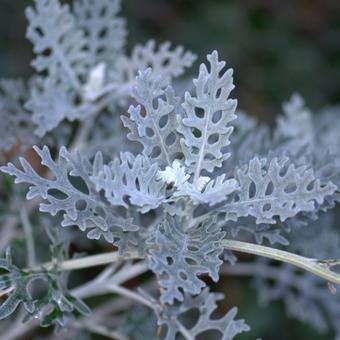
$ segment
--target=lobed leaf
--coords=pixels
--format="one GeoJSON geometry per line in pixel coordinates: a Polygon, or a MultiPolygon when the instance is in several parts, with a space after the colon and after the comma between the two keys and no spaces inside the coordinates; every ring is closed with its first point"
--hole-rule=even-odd
{"type": "Polygon", "coordinates": [[[188,51],[185,52],[182,46],[179,46],[171,50],[171,45],[169,41],[162,44],[157,48],[155,41],[149,40],[144,46],[140,45],[136,45],[132,51],[131,56],[121,56],[115,64],[114,74],[113,76],[117,83],[132,83],[139,71],[143,71],[150,67],[157,76],[161,77],[165,84],[169,83],[174,78],[183,74],[186,68],[191,67],[196,58],[194,54],[188,51]]]}
{"type": "Polygon", "coordinates": [[[116,158],[108,165],[104,165],[101,157],[97,156],[94,165],[95,169],[94,174],[90,177],[97,191],[104,190],[106,199],[113,205],[120,205],[129,208],[125,198],[129,198],[130,203],[137,206],[142,213],[146,213],[151,209],[157,208],[165,197],[165,188],[164,184],[157,180],[156,176],[158,169],[157,164],[151,164],[149,159],[141,155],[135,157],[130,153],[126,152],[120,154],[120,159],[116,158]]]}
{"type": "Polygon", "coordinates": [[[80,82],[79,78],[86,75],[88,64],[88,57],[85,51],[86,41],[83,32],[76,27],[76,23],[68,5],[61,5],[58,0],[35,0],[35,7],[28,7],[26,10],[26,15],[29,22],[26,35],[33,45],[33,49],[37,56],[33,61],[32,65],[38,72],[47,71],[49,77],[53,78],[55,83],[61,82],[66,86],[71,85],[75,90],[80,90],[80,82]]]}
{"type": "Polygon", "coordinates": [[[256,218],[256,223],[276,223],[275,216],[283,221],[296,215],[300,212],[314,211],[316,204],[321,204],[327,196],[333,195],[337,187],[329,181],[327,184],[321,184],[319,179],[315,178],[313,171],[305,166],[301,166],[297,167],[288,163],[288,158],[273,158],[266,167],[266,162],[255,157],[250,161],[248,166],[236,170],[236,177],[240,186],[240,190],[235,195],[232,201],[218,210],[226,214],[227,219],[236,219],[243,216],[252,216],[256,218]]]}
{"type": "Polygon", "coordinates": [[[58,162],[54,162],[47,146],[41,148],[33,147],[41,159],[41,164],[47,167],[51,172],[55,179],[44,178],[37,174],[29,163],[21,157],[20,160],[23,170],[20,170],[10,163],[6,166],[0,168],[2,171],[16,177],[15,183],[28,183],[30,185],[26,198],[31,199],[37,197],[43,198],[47,203],[40,203],[40,211],[47,212],[53,216],[60,212],[63,213],[62,226],[78,226],[80,230],[87,231],[87,235],[92,238],[99,235],[104,236],[107,241],[118,246],[124,237],[128,238],[129,234],[124,232],[130,232],[137,231],[138,227],[132,223],[131,219],[126,219],[115,214],[109,204],[100,198],[90,178],[93,173],[93,168],[87,159],[79,155],[76,157],[72,156],[63,146],[59,153],[60,158],[58,162]]]}
{"type": "Polygon", "coordinates": [[[186,293],[185,294],[183,302],[178,306],[172,306],[166,305],[163,310],[158,312],[158,325],[167,325],[165,340],[174,340],[178,338],[177,336],[182,333],[182,327],[184,326],[179,323],[180,318],[185,312],[187,316],[189,311],[198,310],[199,314],[198,320],[187,331],[191,339],[196,339],[196,337],[205,332],[211,330],[218,331],[221,340],[231,340],[238,334],[249,331],[250,327],[246,324],[243,319],[235,320],[235,317],[237,313],[237,308],[235,307],[228,311],[222,318],[218,319],[211,317],[217,307],[216,302],[223,299],[223,294],[215,293],[210,293],[209,289],[205,288],[200,295],[192,296],[186,293]]]}
{"type": "Polygon", "coordinates": [[[234,113],[236,108],[236,100],[229,99],[229,94],[234,88],[231,68],[220,75],[225,65],[225,61],[218,61],[218,55],[215,50],[213,53],[207,56],[210,66],[210,72],[205,64],[201,64],[198,78],[194,79],[195,93],[194,97],[188,92],[185,93],[185,98],[183,106],[185,113],[179,121],[178,131],[183,135],[181,142],[186,164],[194,173],[195,177],[194,182],[198,179],[202,171],[212,172],[217,167],[221,167],[223,161],[229,158],[230,154],[223,149],[230,144],[229,137],[233,130],[229,123],[236,118],[234,113]]]}
{"type": "Polygon", "coordinates": [[[220,229],[213,221],[206,221],[200,225],[185,232],[174,217],[167,216],[165,220],[159,225],[157,230],[151,234],[148,243],[150,247],[149,254],[149,267],[160,277],[159,283],[162,288],[161,302],[166,303],[173,304],[175,300],[183,301],[184,295],[182,293],[199,294],[202,288],[206,286],[205,282],[198,278],[198,275],[206,273],[217,283],[219,277],[218,271],[222,262],[219,257],[223,250],[221,242],[225,234],[220,229]]]}
{"type": "Polygon", "coordinates": [[[28,88],[22,79],[0,79],[0,117],[1,121],[0,128],[0,133],[1,137],[0,144],[0,148],[8,152],[17,142],[24,144],[24,146],[29,146],[33,144],[35,140],[35,137],[32,132],[33,126],[30,114],[24,109],[23,105],[28,98],[29,94],[28,88]]]}
{"type": "Polygon", "coordinates": [[[77,23],[77,25],[85,34],[86,41],[85,46],[90,62],[90,66],[95,66],[102,62],[109,66],[113,64],[116,60],[124,51],[127,33],[125,25],[125,20],[117,16],[117,15],[121,8],[121,0],[77,0],[74,4],[74,13],[77,23]]]}
{"type": "Polygon", "coordinates": [[[175,158],[180,152],[179,136],[176,130],[177,125],[176,114],[176,107],[179,99],[175,97],[171,87],[164,88],[159,77],[155,78],[150,67],[145,71],[140,73],[136,79],[136,83],[131,94],[139,104],[143,105],[145,112],[143,112],[141,106],[130,106],[129,111],[130,117],[121,116],[124,126],[130,130],[128,137],[130,140],[140,142],[143,146],[143,153],[146,157],[150,157],[152,161],[157,162],[162,166],[171,164],[175,158]]]}

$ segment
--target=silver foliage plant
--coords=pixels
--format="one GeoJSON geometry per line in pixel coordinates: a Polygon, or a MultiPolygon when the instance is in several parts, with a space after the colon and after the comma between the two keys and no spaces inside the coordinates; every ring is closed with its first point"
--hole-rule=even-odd
{"type": "MultiPolygon", "coordinates": [[[[210,317],[224,295],[210,291],[207,278],[218,283],[221,273],[248,273],[254,275],[255,285],[262,303],[283,298],[289,315],[310,323],[321,331],[331,329],[340,337],[339,321],[340,300],[332,296],[325,281],[310,273],[302,273],[290,264],[309,270],[315,264],[317,274],[329,281],[330,289],[334,291],[339,278],[332,266],[339,263],[339,232],[334,209],[340,199],[340,170],[338,108],[329,108],[316,117],[311,114],[298,94],[285,103],[274,132],[243,112],[236,112],[237,100],[230,98],[233,88],[233,72],[214,50],[200,66],[191,90],[176,95],[173,84],[195,60],[195,56],[179,47],[172,49],[168,42],[157,47],[154,41],[134,47],[130,55],[125,52],[126,33],[125,20],[119,17],[120,2],[115,0],[75,0],[72,9],[56,0],[36,0],[26,13],[29,22],[27,34],[36,56],[31,65],[37,72],[26,85],[22,80],[4,80],[0,81],[1,148],[6,152],[18,145],[21,153],[33,147],[43,167],[35,167],[24,156],[1,167],[2,172],[15,176],[15,183],[28,183],[27,199],[34,203],[24,204],[25,216],[10,207],[2,223],[23,224],[27,238],[31,219],[45,227],[51,243],[52,261],[44,264],[24,263],[23,269],[13,263],[9,248],[0,266],[5,272],[0,278],[0,319],[8,318],[22,305],[27,318],[38,318],[41,326],[56,325],[58,330],[81,328],[93,332],[99,329],[74,322],[80,312],[84,321],[92,311],[81,299],[111,292],[141,302],[152,309],[158,325],[151,319],[155,336],[169,340],[178,338],[193,339],[210,331],[217,331],[221,339],[231,339],[251,329],[243,319],[236,319],[238,308],[234,307],[219,319],[210,317]],[[68,247],[83,231],[92,242],[112,248],[112,253],[71,260],[68,247]],[[94,280],[77,289],[69,290],[65,271],[115,262],[94,280]],[[245,264],[238,261],[233,249],[277,259],[283,246],[287,251],[283,266],[275,266],[267,259],[245,264]],[[143,285],[138,293],[119,285],[147,269],[154,273],[156,284],[143,285]],[[48,285],[44,297],[35,297],[30,289],[40,280],[48,285]],[[193,310],[200,312],[196,322],[188,325],[181,316],[193,310]],[[116,118],[130,102],[128,112],[116,118]],[[66,227],[78,227],[71,235],[66,227]],[[268,279],[275,281],[274,287],[266,285],[268,279]],[[51,215],[36,214],[37,203],[40,211],[51,215]],[[290,260],[295,253],[303,256],[290,260]]],[[[113,337],[130,338],[127,325],[104,330],[113,337]]],[[[34,249],[34,238],[26,247],[31,256],[34,249]]],[[[17,199],[21,194],[12,188],[11,194],[17,199]]],[[[5,175],[1,183],[5,189],[5,175]]]]}

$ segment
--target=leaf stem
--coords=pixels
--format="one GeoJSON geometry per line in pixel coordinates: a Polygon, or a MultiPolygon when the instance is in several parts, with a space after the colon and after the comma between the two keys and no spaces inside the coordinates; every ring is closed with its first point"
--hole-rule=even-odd
{"type": "Polygon", "coordinates": [[[33,228],[31,222],[30,222],[28,213],[25,205],[23,205],[23,206],[20,210],[20,218],[23,226],[25,237],[27,249],[28,261],[28,265],[31,267],[35,266],[36,262],[36,256],[33,232],[33,228]]]}
{"type": "Polygon", "coordinates": [[[326,280],[335,284],[340,284],[340,274],[337,273],[330,270],[330,266],[325,265],[325,261],[320,261],[295,254],[285,251],[277,249],[256,244],[232,240],[224,240],[222,241],[224,248],[235,251],[251,254],[262,256],[283,262],[288,263],[305,270],[310,272],[326,280]]]}
{"type": "MultiPolygon", "coordinates": [[[[118,252],[108,252],[101,254],[93,255],[75,259],[67,260],[59,263],[56,261],[52,261],[45,263],[29,268],[25,268],[24,271],[34,272],[41,271],[41,269],[47,270],[47,271],[51,270],[55,268],[59,271],[67,271],[80,269],[103,265],[112,263],[117,261],[121,259],[128,259],[124,257],[119,256],[118,252]]],[[[132,254],[132,255],[127,258],[131,259],[137,259],[142,257],[137,254],[132,254]]]]}

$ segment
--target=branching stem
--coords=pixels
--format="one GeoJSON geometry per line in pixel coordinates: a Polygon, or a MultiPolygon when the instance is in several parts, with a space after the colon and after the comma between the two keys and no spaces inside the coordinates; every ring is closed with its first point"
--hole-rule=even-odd
{"type": "MultiPolygon", "coordinates": [[[[225,249],[256,255],[262,256],[290,264],[310,272],[334,284],[340,284],[340,274],[339,274],[329,269],[340,262],[338,260],[318,260],[305,257],[285,251],[265,246],[244,242],[232,240],[223,240],[222,242],[225,249]]],[[[27,271],[36,272],[42,269],[49,270],[56,268],[60,271],[66,271],[92,267],[112,263],[122,259],[117,252],[109,252],[103,254],[93,255],[77,259],[73,259],[58,263],[52,261],[35,267],[24,269],[27,271]]],[[[139,254],[131,254],[128,259],[135,259],[142,258],[139,254]]]]}
{"type": "MultiPolygon", "coordinates": [[[[53,261],[49,262],[30,268],[23,269],[26,271],[36,272],[42,269],[49,271],[55,268],[60,271],[66,271],[86,268],[108,264],[109,264],[125,258],[119,256],[118,252],[108,252],[101,254],[88,256],[81,258],[74,259],[68,260],[58,263],[53,261]]],[[[132,254],[128,259],[135,259],[142,258],[138,254],[132,254]]]]}
{"type": "MultiPolygon", "coordinates": [[[[223,244],[224,248],[235,251],[251,254],[262,256],[283,262],[288,263],[305,270],[310,272],[332,283],[336,284],[340,284],[340,274],[337,273],[330,270],[330,266],[326,264],[328,260],[320,261],[295,254],[285,251],[277,249],[256,244],[238,241],[230,240],[223,240],[223,244]]],[[[331,260],[332,263],[339,262],[335,260],[331,260]]]]}

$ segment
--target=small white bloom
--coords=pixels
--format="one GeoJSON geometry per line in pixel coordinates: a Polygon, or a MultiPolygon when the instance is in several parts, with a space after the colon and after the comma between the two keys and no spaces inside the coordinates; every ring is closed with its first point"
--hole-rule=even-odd
{"type": "Polygon", "coordinates": [[[188,180],[190,176],[189,175],[185,173],[185,169],[178,160],[174,160],[171,167],[167,166],[164,171],[158,171],[157,179],[162,180],[164,183],[169,184],[174,184],[176,187],[182,184],[188,180]]]}
{"type": "Polygon", "coordinates": [[[85,100],[92,101],[96,100],[101,93],[104,84],[105,76],[106,64],[104,63],[100,63],[94,67],[89,73],[87,82],[84,86],[83,88],[84,94],[83,96],[85,100]]]}
{"type": "Polygon", "coordinates": [[[158,171],[157,178],[157,179],[162,181],[167,184],[170,184],[175,182],[175,172],[173,168],[169,166],[167,166],[164,171],[158,171]]]}

